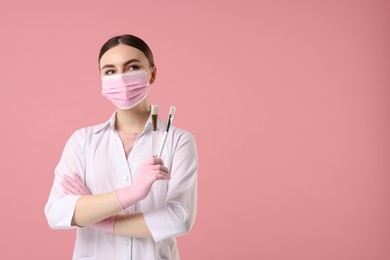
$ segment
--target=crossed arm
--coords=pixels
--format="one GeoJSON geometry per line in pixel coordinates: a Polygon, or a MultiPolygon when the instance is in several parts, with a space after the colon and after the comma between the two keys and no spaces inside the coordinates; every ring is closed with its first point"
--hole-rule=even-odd
{"type": "Polygon", "coordinates": [[[72,226],[88,226],[108,232],[124,236],[141,237],[151,237],[152,235],[145,221],[142,213],[126,215],[115,215],[120,211],[132,205],[138,201],[144,199],[148,194],[154,181],[169,179],[168,169],[163,164],[162,160],[157,158],[151,158],[142,164],[136,178],[131,186],[108,193],[93,195],[85,185],[77,173],[74,173],[72,177],[65,175],[61,184],[65,194],[82,195],[77,201],[72,220],[72,226]]]}
{"type": "Polygon", "coordinates": [[[188,233],[194,222],[196,214],[197,194],[197,178],[198,166],[196,148],[193,136],[186,134],[181,135],[175,146],[174,156],[170,164],[170,175],[167,170],[162,170],[162,162],[160,168],[165,174],[156,175],[140,174],[140,166],[132,185],[121,189],[103,194],[88,195],[90,193],[72,192],[66,193],[61,184],[66,177],[71,177],[71,172],[77,172],[81,174],[84,170],[83,159],[83,147],[82,142],[85,138],[77,131],[66,145],[60,161],[55,170],[55,177],[48,201],[45,207],[45,213],[49,226],[53,229],[68,229],[74,226],[88,226],[123,236],[142,237],[152,237],[156,242],[171,237],[188,233]],[[152,210],[130,215],[122,215],[117,213],[147,196],[153,183],[157,180],[169,178],[169,184],[165,200],[165,206],[159,207],[152,210]],[[135,185],[139,182],[146,185],[135,185]],[[141,180],[140,176],[145,176],[141,180]]]}
{"type": "Polygon", "coordinates": [[[123,209],[117,204],[115,192],[108,193],[97,195],[85,195],[81,196],[77,203],[72,221],[72,226],[86,226],[91,225],[91,227],[122,236],[141,237],[153,237],[145,221],[142,213],[138,213],[126,215],[115,215],[123,209]]]}

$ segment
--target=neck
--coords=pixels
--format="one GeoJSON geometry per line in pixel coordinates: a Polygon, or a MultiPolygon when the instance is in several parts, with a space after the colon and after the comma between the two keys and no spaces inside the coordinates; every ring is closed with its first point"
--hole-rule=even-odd
{"type": "Polygon", "coordinates": [[[147,101],[145,100],[132,109],[127,110],[123,110],[118,108],[116,114],[115,129],[121,132],[138,133],[142,132],[150,114],[150,107],[147,101]]]}

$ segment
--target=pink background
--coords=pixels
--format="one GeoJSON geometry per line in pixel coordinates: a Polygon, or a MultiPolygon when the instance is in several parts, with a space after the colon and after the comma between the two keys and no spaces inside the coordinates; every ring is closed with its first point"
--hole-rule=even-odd
{"type": "Polygon", "coordinates": [[[112,36],[125,33],[137,34],[148,43],[154,52],[159,75],[151,96],[152,103],[158,104],[164,121],[171,103],[178,107],[174,124],[190,131],[196,136],[200,159],[198,217],[190,235],[179,238],[182,259],[267,259],[271,260],[292,259],[341,259],[390,259],[390,70],[390,4],[387,0],[337,1],[248,1],[127,1],[3,1],[0,5],[1,40],[0,84],[1,88],[0,173],[1,222],[0,259],[71,259],[75,231],[53,231],[49,229],[43,211],[52,183],[54,170],[66,141],[77,128],[104,122],[115,108],[101,96],[97,57],[101,45],[112,36]]]}

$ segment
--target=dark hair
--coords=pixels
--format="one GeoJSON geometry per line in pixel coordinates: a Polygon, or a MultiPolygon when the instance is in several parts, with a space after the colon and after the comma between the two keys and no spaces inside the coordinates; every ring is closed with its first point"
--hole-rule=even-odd
{"type": "Polygon", "coordinates": [[[130,46],[135,48],[143,52],[148,60],[151,67],[155,66],[154,65],[154,62],[153,55],[148,45],[141,39],[135,36],[127,34],[123,35],[113,37],[106,42],[101,48],[98,59],[98,63],[99,63],[101,58],[104,54],[106,52],[110,49],[120,44],[122,44],[130,46]]]}

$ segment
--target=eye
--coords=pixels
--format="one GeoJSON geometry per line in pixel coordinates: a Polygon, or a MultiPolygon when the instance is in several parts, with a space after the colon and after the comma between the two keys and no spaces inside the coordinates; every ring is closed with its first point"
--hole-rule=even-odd
{"type": "Polygon", "coordinates": [[[106,70],[104,73],[104,75],[110,75],[115,74],[115,71],[113,70],[106,70]]]}
{"type": "Polygon", "coordinates": [[[125,69],[128,71],[136,71],[141,69],[142,68],[138,65],[130,65],[125,69]]]}

